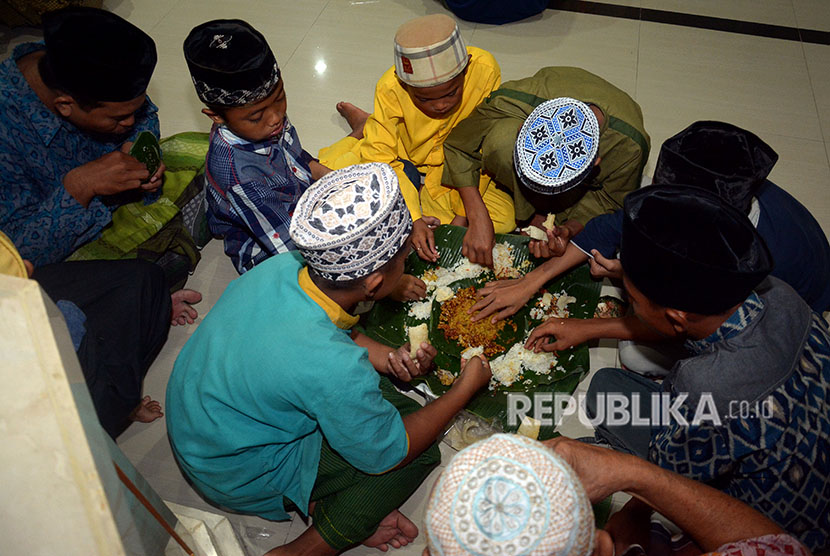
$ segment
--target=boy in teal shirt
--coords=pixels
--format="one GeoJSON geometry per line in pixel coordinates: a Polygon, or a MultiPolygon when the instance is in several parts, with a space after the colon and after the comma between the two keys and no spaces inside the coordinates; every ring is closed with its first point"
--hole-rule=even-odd
{"type": "Polygon", "coordinates": [[[326,176],[300,198],[289,231],[306,263],[295,253],[274,256],[233,282],[182,350],[167,389],[169,439],[182,469],[202,495],[227,508],[276,520],[289,519],[286,510],[297,509],[313,518],[313,526],[289,545],[275,548],[270,554],[292,553],[333,554],[359,542],[383,549],[405,545],[417,536],[417,528],[397,510],[441,458],[433,441],[448,422],[490,378],[489,368],[483,359],[472,360],[448,394],[425,408],[396,392],[384,374],[407,380],[429,371],[436,350],[422,343],[415,361],[408,356],[409,347],[389,348],[351,330],[358,320],[350,314],[357,302],[388,296],[402,274],[412,223],[392,169],[386,164],[375,163],[344,168],[326,176]]]}

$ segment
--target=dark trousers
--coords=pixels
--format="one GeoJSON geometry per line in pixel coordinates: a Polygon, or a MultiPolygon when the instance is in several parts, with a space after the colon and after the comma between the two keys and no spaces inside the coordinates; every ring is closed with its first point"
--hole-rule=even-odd
{"type": "Polygon", "coordinates": [[[603,421],[596,425],[595,437],[605,441],[615,449],[636,455],[647,460],[651,437],[657,427],[630,423],[611,425],[605,422],[609,412],[607,398],[603,400],[599,395],[623,395],[629,400],[628,408],[632,411],[636,410],[638,415],[648,418],[651,414],[652,402],[652,394],[662,392],[662,386],[636,373],[621,369],[611,368],[604,368],[597,371],[590,383],[586,397],[586,412],[592,420],[603,415],[603,421]],[[633,401],[634,393],[638,394],[636,405],[633,401]]]}
{"type": "Polygon", "coordinates": [[[115,261],[83,261],[56,263],[36,269],[33,277],[54,302],[65,300],[74,303],[86,316],[86,332],[77,351],[77,355],[99,419],[106,432],[115,439],[129,424],[128,415],[140,403],[143,377],[166,340],[170,324],[171,306],[170,295],[163,272],[157,265],[141,260],[119,260],[115,261]]]}

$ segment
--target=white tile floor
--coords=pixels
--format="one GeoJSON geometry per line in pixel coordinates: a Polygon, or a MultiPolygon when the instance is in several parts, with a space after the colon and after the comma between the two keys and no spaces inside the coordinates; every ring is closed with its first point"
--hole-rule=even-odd
{"type": "MultiPolygon", "coordinates": [[[[541,15],[501,27],[461,22],[462,31],[469,44],[490,50],[501,64],[504,80],[526,77],[545,65],[575,65],[593,71],[630,93],[641,104],[653,147],[646,173],[652,171],[661,142],[697,119],[723,119],[754,131],[781,154],[771,178],[807,205],[828,233],[830,226],[830,47],[622,19],[549,10],[541,15]]],[[[160,60],[148,92],[159,107],[163,135],[209,128],[189,79],[181,51],[182,41],[192,27],[214,17],[245,18],[266,35],[282,68],[288,94],[289,114],[310,153],[337,140],[349,129],[336,113],[333,104],[344,98],[370,109],[375,81],[392,63],[391,43],[396,27],[411,17],[445,11],[440,2],[430,0],[109,0],[104,5],[144,29],[156,40],[160,60]]],[[[772,24],[830,31],[830,8],[825,0],[702,0],[694,2],[639,0],[601,0],[605,2],[772,24]]],[[[210,509],[184,481],[172,459],[163,422],[133,426],[118,440],[121,447],[164,499],[210,509]]],[[[203,258],[189,285],[205,295],[198,309],[203,317],[236,274],[216,240],[203,250],[203,258]]],[[[252,555],[296,537],[306,526],[299,519],[283,523],[231,516],[252,555]]],[[[173,328],[167,343],[145,380],[145,393],[162,400],[175,357],[197,325],[173,328]]],[[[418,523],[422,522],[424,500],[436,476],[437,470],[402,509],[418,523]]],[[[9,52],[12,46],[38,35],[36,30],[18,29],[0,35],[0,49],[9,52]]],[[[616,363],[616,349],[606,344],[592,349],[592,370],[616,363]]],[[[399,554],[420,554],[424,545],[421,537],[399,554]]],[[[584,430],[570,422],[562,430],[569,435],[580,435],[584,430]]],[[[349,554],[378,553],[358,547],[349,554]]],[[[444,446],[445,462],[451,451],[444,446]]]]}

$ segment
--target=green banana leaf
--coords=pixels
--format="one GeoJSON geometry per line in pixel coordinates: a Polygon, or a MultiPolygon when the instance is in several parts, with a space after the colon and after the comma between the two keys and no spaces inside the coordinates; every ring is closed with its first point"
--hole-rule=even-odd
{"type": "MultiPolygon", "coordinates": [[[[590,366],[588,347],[584,344],[558,353],[558,367],[548,375],[537,375],[531,372],[525,373],[523,381],[518,381],[509,387],[501,387],[494,391],[483,389],[471,400],[466,409],[481,418],[498,425],[505,431],[516,431],[519,423],[510,425],[507,418],[508,394],[518,392],[527,393],[532,403],[534,393],[572,393],[590,366]],[[530,384],[524,384],[524,380],[530,380],[530,384]]],[[[409,304],[385,299],[376,303],[371,311],[363,315],[358,328],[373,339],[390,346],[400,346],[408,341],[407,328],[426,322],[407,315],[409,304]]],[[[569,295],[576,297],[577,301],[569,306],[571,318],[592,318],[598,302],[601,284],[591,279],[587,265],[583,265],[549,282],[543,290],[556,294],[564,290],[569,295]]],[[[434,264],[423,260],[414,253],[410,254],[406,262],[406,272],[418,276],[427,270],[439,267],[452,267],[462,259],[461,249],[466,228],[444,225],[435,229],[435,240],[440,259],[434,264]]],[[[440,304],[434,301],[429,321],[429,341],[437,348],[436,365],[457,375],[460,367],[459,355],[463,349],[457,343],[447,340],[437,325],[440,314],[440,304]]],[[[510,317],[516,326],[515,332],[510,325],[500,334],[499,344],[508,347],[517,341],[522,341],[530,331],[543,321],[530,318],[530,309],[543,292],[539,292],[521,311],[510,317]]],[[[496,243],[506,242],[513,246],[514,266],[528,272],[543,261],[533,258],[527,247],[530,238],[525,236],[496,234],[496,243]],[[521,265],[526,261],[530,261],[530,265],[521,265]]],[[[491,271],[473,280],[461,280],[451,285],[454,290],[472,285],[479,287],[496,278],[491,271]]],[[[425,381],[436,396],[445,393],[450,387],[442,385],[434,373],[412,382],[425,381]]],[[[554,437],[553,426],[542,426],[539,439],[554,437]]],[[[528,413],[533,415],[533,404],[528,413]]]]}

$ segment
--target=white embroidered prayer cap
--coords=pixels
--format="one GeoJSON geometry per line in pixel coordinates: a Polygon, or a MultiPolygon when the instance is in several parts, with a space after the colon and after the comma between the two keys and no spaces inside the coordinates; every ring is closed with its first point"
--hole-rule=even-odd
{"type": "Polygon", "coordinates": [[[461,73],[468,64],[468,54],[465,43],[455,21],[445,14],[435,14],[417,18],[404,23],[398,30],[395,37],[395,64],[396,74],[401,81],[414,87],[429,87],[446,83],[461,73]]]}
{"type": "Polygon", "coordinates": [[[549,195],[565,192],[580,184],[591,172],[598,154],[600,129],[596,116],[587,104],[569,97],[561,97],[542,103],[531,112],[520,129],[514,151],[514,163],[517,174],[523,185],[534,192],[549,195]]]}
{"type": "Polygon", "coordinates": [[[326,279],[337,281],[354,280],[372,273],[393,258],[408,240],[412,227],[412,220],[400,190],[396,174],[387,163],[368,163],[351,166],[328,173],[304,192],[297,204],[289,228],[290,235],[309,266],[326,279]]]}
{"type": "Polygon", "coordinates": [[[450,462],[437,481],[427,505],[425,524],[429,551],[432,556],[460,556],[464,555],[499,556],[588,556],[592,554],[595,536],[594,517],[586,492],[575,473],[564,460],[541,443],[519,435],[497,434],[460,451],[450,462]]]}

